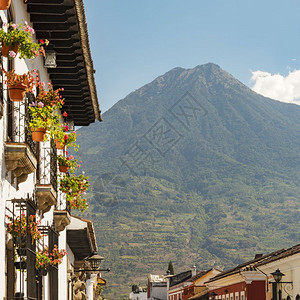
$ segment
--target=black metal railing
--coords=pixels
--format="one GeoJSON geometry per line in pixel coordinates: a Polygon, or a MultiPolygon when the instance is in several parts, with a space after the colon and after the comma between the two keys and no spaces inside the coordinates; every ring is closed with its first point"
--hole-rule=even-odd
{"type": "Polygon", "coordinates": [[[6,214],[13,230],[12,235],[13,236],[12,243],[13,247],[7,248],[7,254],[8,256],[6,269],[7,269],[6,275],[7,295],[7,299],[25,299],[23,295],[27,294],[27,299],[36,299],[38,285],[36,280],[35,261],[36,241],[32,242],[32,238],[28,231],[25,235],[20,229],[22,225],[18,223],[21,219],[26,219],[26,223],[28,224],[30,216],[36,215],[36,203],[34,198],[29,196],[25,199],[13,199],[7,203],[11,203],[6,208],[6,214]],[[20,270],[18,277],[15,271],[15,268],[20,270]],[[14,254],[17,249],[17,255],[14,254]],[[16,281],[18,281],[18,285],[16,285],[16,281]]]}
{"type": "Polygon", "coordinates": [[[51,142],[51,147],[44,148],[40,149],[39,159],[38,176],[38,180],[39,184],[47,185],[50,184],[52,185],[55,191],[57,191],[57,173],[56,148],[53,142],[51,142]]]}
{"type": "Polygon", "coordinates": [[[33,141],[31,133],[29,126],[30,116],[29,105],[34,99],[32,94],[27,93],[23,101],[19,102],[13,102],[8,99],[8,126],[7,130],[8,134],[8,141],[19,143],[26,143],[37,159],[38,157],[39,143],[33,141]]]}
{"type": "Polygon", "coordinates": [[[66,200],[65,194],[60,191],[58,193],[57,203],[55,209],[58,210],[62,211],[66,211],[70,213],[71,213],[71,209],[69,201],[66,200]]]}

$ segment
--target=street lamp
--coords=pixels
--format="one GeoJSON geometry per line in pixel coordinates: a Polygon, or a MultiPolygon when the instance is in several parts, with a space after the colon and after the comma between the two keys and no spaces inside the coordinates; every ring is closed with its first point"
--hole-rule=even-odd
{"type": "Polygon", "coordinates": [[[93,255],[88,257],[83,260],[85,260],[89,262],[92,270],[97,271],[100,267],[101,261],[104,260],[104,257],[101,256],[96,253],[98,252],[94,252],[93,255]]]}
{"type": "Polygon", "coordinates": [[[90,266],[90,269],[82,268],[73,270],[76,272],[99,272],[101,271],[106,272],[110,272],[110,268],[104,269],[100,269],[100,265],[102,260],[105,258],[97,254],[97,252],[93,252],[93,254],[92,255],[85,258],[84,257],[84,261],[88,262],[90,266]]]}
{"type": "Polygon", "coordinates": [[[217,293],[215,293],[214,291],[210,293],[211,299],[214,300],[215,300],[215,299],[217,295],[217,293]]]}
{"type": "Polygon", "coordinates": [[[279,268],[274,272],[270,274],[273,276],[273,277],[276,283],[279,283],[281,280],[283,276],[284,276],[286,275],[282,273],[279,269],[279,268]]]}
{"type": "Polygon", "coordinates": [[[272,282],[273,297],[272,300],[282,300],[282,293],[281,289],[277,292],[278,289],[277,286],[279,283],[282,284],[291,284],[292,286],[292,282],[281,282],[282,277],[285,276],[278,268],[276,271],[271,273],[275,281],[276,282],[272,282]],[[278,298],[277,296],[278,294],[278,298]]]}

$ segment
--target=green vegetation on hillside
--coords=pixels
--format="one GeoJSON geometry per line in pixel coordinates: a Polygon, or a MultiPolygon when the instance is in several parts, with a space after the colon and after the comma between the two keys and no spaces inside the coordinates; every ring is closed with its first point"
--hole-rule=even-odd
{"type": "Polygon", "coordinates": [[[128,295],[132,284],[145,285],[148,272],[163,274],[169,262],[173,262],[176,273],[196,265],[200,269],[213,267],[228,268],[247,259],[251,259],[257,253],[264,253],[299,243],[300,237],[299,181],[300,177],[300,108],[296,105],[281,103],[256,94],[214,64],[208,64],[189,70],[176,68],[129,95],[119,102],[103,115],[105,121],[80,130],[80,151],[86,164],[85,168],[91,176],[92,188],[88,195],[91,205],[87,216],[94,221],[100,253],[105,257],[105,265],[113,270],[105,276],[110,283],[106,293],[113,299],[120,299],[121,295],[128,295]]]}

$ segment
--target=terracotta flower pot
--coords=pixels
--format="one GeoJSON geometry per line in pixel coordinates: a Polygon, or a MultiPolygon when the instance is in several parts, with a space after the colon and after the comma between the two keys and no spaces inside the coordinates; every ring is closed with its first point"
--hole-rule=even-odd
{"type": "Polygon", "coordinates": [[[33,141],[40,142],[41,142],[44,140],[45,132],[46,134],[46,129],[45,128],[41,128],[33,129],[34,128],[31,129],[32,133],[32,137],[33,141]]]}
{"type": "Polygon", "coordinates": [[[25,96],[26,90],[26,85],[22,84],[18,84],[20,85],[8,85],[9,94],[9,98],[13,101],[19,102],[22,101],[25,96]]]}
{"type": "Polygon", "coordinates": [[[63,173],[66,173],[68,171],[69,167],[67,166],[65,166],[59,165],[59,171],[63,173]]]}
{"type": "Polygon", "coordinates": [[[10,7],[11,3],[11,0],[0,0],[0,10],[6,10],[10,7]]]}
{"type": "Polygon", "coordinates": [[[56,140],[55,139],[56,147],[56,148],[60,150],[64,149],[65,146],[64,142],[62,145],[60,141],[56,140]]]}
{"type": "Polygon", "coordinates": [[[3,43],[2,45],[2,54],[4,57],[8,57],[9,51],[11,51],[11,50],[15,52],[16,54],[18,53],[19,45],[11,46],[12,45],[8,46],[5,46],[3,43]]]}

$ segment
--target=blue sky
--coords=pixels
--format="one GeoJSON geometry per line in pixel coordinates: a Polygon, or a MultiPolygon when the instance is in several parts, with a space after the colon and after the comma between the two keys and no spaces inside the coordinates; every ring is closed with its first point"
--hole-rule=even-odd
{"type": "MultiPolygon", "coordinates": [[[[105,111],[128,94],[175,67],[191,68],[208,62],[212,62],[217,64],[248,86],[252,87],[255,82],[250,81],[253,71],[261,71],[256,74],[257,92],[274,89],[274,85],[289,83],[287,77],[291,71],[299,70],[300,56],[300,2],[295,0],[271,0],[180,0],[84,0],[92,52],[96,73],[96,81],[101,109],[105,111]],[[275,75],[277,73],[281,74],[280,81],[275,75]]],[[[286,93],[286,85],[281,90],[281,95],[286,93]]],[[[296,76],[300,86],[300,71],[296,76]]],[[[290,93],[294,96],[294,89],[290,93]]]]}

